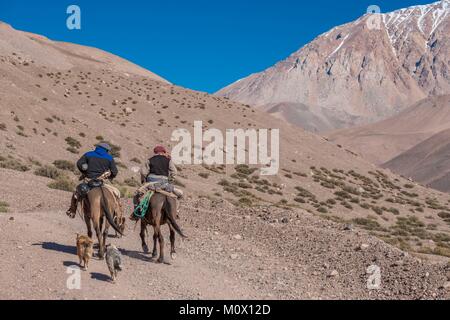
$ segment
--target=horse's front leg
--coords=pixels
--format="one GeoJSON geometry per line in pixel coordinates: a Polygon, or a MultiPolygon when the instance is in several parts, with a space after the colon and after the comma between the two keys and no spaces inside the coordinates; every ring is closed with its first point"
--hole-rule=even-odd
{"type": "Polygon", "coordinates": [[[84,217],[85,223],[87,227],[87,233],[88,237],[92,239],[93,234],[92,230],[91,219],[90,211],[88,210],[88,206],[85,205],[85,203],[82,203],[82,205],[84,213],[84,217]]]}
{"type": "MultiPolygon", "coordinates": [[[[155,243],[156,239],[158,240],[160,248],[159,257],[157,261],[159,263],[163,263],[165,262],[164,257],[164,239],[161,230],[161,225],[160,227],[161,221],[161,209],[163,208],[159,208],[159,210],[152,210],[152,215],[154,219],[154,233],[155,231],[154,237],[154,241],[155,243]]],[[[155,246],[154,250],[155,248],[156,250],[156,244],[155,246]]]]}
{"type": "Polygon", "coordinates": [[[91,221],[90,217],[85,215],[85,221],[87,228],[87,233],[88,237],[92,239],[93,234],[92,229],[91,221]]]}

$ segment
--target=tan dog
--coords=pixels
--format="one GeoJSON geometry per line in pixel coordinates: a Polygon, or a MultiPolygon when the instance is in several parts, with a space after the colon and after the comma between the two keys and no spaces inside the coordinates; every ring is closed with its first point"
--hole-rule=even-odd
{"type": "Polygon", "coordinates": [[[88,270],[89,260],[91,259],[93,252],[93,240],[89,237],[77,234],[77,254],[79,258],[80,262],[80,268],[81,266],[84,270],[88,270]]]}

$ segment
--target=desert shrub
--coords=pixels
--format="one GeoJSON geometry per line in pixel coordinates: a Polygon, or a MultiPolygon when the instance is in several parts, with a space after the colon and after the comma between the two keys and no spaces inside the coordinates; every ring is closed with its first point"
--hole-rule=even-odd
{"type": "Polygon", "coordinates": [[[36,166],[41,167],[42,165],[39,161],[31,157],[28,158],[28,159],[31,164],[36,166]]]}
{"type": "Polygon", "coordinates": [[[404,187],[408,189],[413,189],[414,187],[414,185],[410,184],[405,184],[404,187]]]}
{"type": "Polygon", "coordinates": [[[298,186],[294,188],[298,191],[299,191],[298,196],[302,197],[311,198],[316,198],[316,196],[309,191],[303,188],[303,187],[298,186]]]}
{"type": "Polygon", "coordinates": [[[376,230],[381,228],[380,224],[376,221],[374,219],[366,218],[356,218],[352,220],[352,222],[368,230],[376,230]]]}
{"type": "Polygon", "coordinates": [[[127,199],[133,198],[133,192],[130,191],[126,186],[120,185],[115,185],[119,190],[123,198],[129,198],[127,199]]]}
{"type": "Polygon", "coordinates": [[[77,149],[81,148],[82,145],[81,144],[79,141],[72,137],[68,137],[65,139],[66,143],[70,146],[69,147],[77,149]]]}
{"type": "Polygon", "coordinates": [[[244,182],[239,182],[238,185],[238,187],[245,189],[252,189],[252,185],[248,183],[244,182]]]}
{"type": "Polygon", "coordinates": [[[395,235],[405,236],[412,235],[416,236],[422,239],[429,238],[424,228],[425,224],[420,221],[416,216],[411,216],[407,217],[398,217],[395,225],[391,228],[395,235]]]}
{"type": "Polygon", "coordinates": [[[371,206],[367,203],[361,203],[360,206],[361,208],[366,209],[367,209],[367,210],[371,208],[371,206]]]}
{"type": "Polygon", "coordinates": [[[67,147],[69,148],[65,149],[71,153],[75,154],[79,154],[79,150],[77,148],[71,147],[67,147]]]}
{"type": "Polygon", "coordinates": [[[104,140],[103,136],[100,135],[96,137],[96,140],[99,141],[103,141],[104,140]]]}
{"type": "Polygon", "coordinates": [[[243,197],[239,199],[239,204],[243,205],[244,206],[252,206],[253,203],[251,199],[246,197],[243,197]]]}
{"type": "Polygon", "coordinates": [[[140,184],[137,180],[136,181],[134,177],[130,178],[128,178],[124,180],[124,184],[131,187],[139,187],[140,185],[140,184]]]}
{"type": "Polygon", "coordinates": [[[400,213],[398,209],[394,208],[390,208],[386,211],[388,211],[394,214],[395,215],[399,215],[400,213]]]}
{"type": "Polygon", "coordinates": [[[441,205],[437,199],[426,198],[426,204],[427,204],[429,208],[436,210],[447,210],[447,208],[446,207],[441,205]]]}
{"type": "Polygon", "coordinates": [[[322,186],[329,189],[335,189],[335,185],[332,183],[327,181],[323,181],[322,183],[321,181],[321,186],[322,186]]]}
{"type": "Polygon", "coordinates": [[[328,210],[324,207],[320,207],[316,210],[320,213],[325,213],[323,214],[328,213],[328,210]]]}
{"type": "Polygon", "coordinates": [[[61,176],[61,174],[56,167],[46,165],[35,170],[34,174],[38,176],[40,176],[52,179],[56,179],[61,176]]]}
{"type": "Polygon", "coordinates": [[[353,210],[353,208],[348,202],[344,201],[343,202],[342,200],[341,205],[350,210],[353,210]]]}
{"type": "Polygon", "coordinates": [[[70,171],[74,172],[76,169],[75,164],[70,161],[66,160],[57,160],[53,162],[53,165],[57,168],[61,170],[70,171]]]}
{"type": "Polygon", "coordinates": [[[202,172],[198,174],[199,176],[205,179],[208,179],[209,177],[209,173],[206,173],[202,172]]]}
{"type": "Polygon", "coordinates": [[[450,249],[445,247],[437,246],[436,247],[432,249],[430,248],[424,248],[419,250],[418,252],[425,254],[430,254],[442,256],[446,257],[450,257],[450,249]]]}
{"type": "Polygon", "coordinates": [[[8,159],[4,158],[0,158],[0,168],[9,169],[17,171],[25,172],[30,170],[29,166],[25,165],[20,161],[16,159],[10,158],[8,159]]]}
{"type": "Polygon", "coordinates": [[[352,203],[358,204],[360,201],[360,199],[358,198],[351,198],[350,201],[352,203]]]}
{"type": "Polygon", "coordinates": [[[67,176],[61,175],[59,178],[52,182],[48,184],[48,187],[52,189],[64,191],[69,192],[73,192],[76,186],[74,182],[69,178],[67,176]]]}
{"type": "Polygon", "coordinates": [[[360,192],[354,187],[349,186],[345,186],[341,189],[346,192],[354,195],[360,195],[360,192]]]}
{"type": "Polygon", "coordinates": [[[294,172],[295,175],[303,177],[307,177],[307,174],[300,172],[294,172]]]}
{"type": "Polygon", "coordinates": [[[0,213],[7,213],[9,209],[9,205],[8,203],[4,201],[0,201],[0,213]]]}
{"type": "Polygon", "coordinates": [[[231,183],[225,179],[221,179],[218,183],[219,185],[224,186],[231,186],[231,183]]]}
{"type": "Polygon", "coordinates": [[[298,197],[294,198],[294,201],[303,204],[307,202],[302,198],[298,197]]]}
{"type": "Polygon", "coordinates": [[[419,196],[417,193],[410,193],[406,191],[401,191],[401,193],[408,197],[413,198],[415,198],[419,196]]]}
{"type": "Polygon", "coordinates": [[[372,206],[372,210],[377,214],[379,215],[383,215],[384,210],[380,207],[376,206],[372,206]]]}
{"type": "Polygon", "coordinates": [[[242,164],[235,167],[236,172],[247,176],[252,174],[259,169],[256,168],[249,168],[249,166],[247,165],[242,164]]]}
{"type": "Polygon", "coordinates": [[[450,221],[450,212],[447,212],[443,211],[439,213],[438,212],[438,216],[443,219],[447,221],[447,220],[450,221]]]}
{"type": "Polygon", "coordinates": [[[5,123],[0,123],[0,130],[2,131],[6,131],[7,127],[5,123]]]}
{"type": "Polygon", "coordinates": [[[345,191],[336,191],[334,194],[339,197],[345,199],[349,199],[352,197],[345,191]]]}
{"type": "Polygon", "coordinates": [[[135,163],[140,164],[142,163],[140,159],[136,158],[132,158],[130,161],[135,163]]]}

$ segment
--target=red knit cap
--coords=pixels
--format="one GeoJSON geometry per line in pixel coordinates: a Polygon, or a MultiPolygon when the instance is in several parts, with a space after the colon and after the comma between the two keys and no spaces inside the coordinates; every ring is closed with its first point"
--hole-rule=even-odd
{"type": "Polygon", "coordinates": [[[167,153],[166,149],[164,149],[166,148],[162,146],[158,146],[154,148],[154,153],[156,154],[163,153],[167,153]]]}

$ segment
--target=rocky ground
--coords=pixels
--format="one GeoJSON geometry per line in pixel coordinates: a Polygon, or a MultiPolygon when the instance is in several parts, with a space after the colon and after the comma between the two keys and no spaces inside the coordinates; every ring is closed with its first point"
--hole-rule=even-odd
{"type": "Polygon", "coordinates": [[[448,260],[450,244],[450,201],[448,195],[419,185],[374,166],[344,147],[331,143],[325,138],[306,132],[247,105],[175,86],[110,54],[91,48],[53,42],[41,36],[20,32],[0,23],[0,40],[8,45],[0,46],[0,92],[1,96],[0,117],[0,298],[59,299],[179,299],[256,299],[442,299],[448,296],[448,260]],[[82,219],[69,220],[64,213],[76,182],[74,162],[98,141],[108,140],[111,144],[121,172],[115,182],[127,199],[138,185],[136,171],[151,154],[152,147],[159,143],[174,148],[170,138],[175,129],[192,128],[193,122],[203,120],[203,130],[214,128],[224,131],[231,128],[280,129],[280,169],[278,175],[264,178],[253,168],[231,164],[227,166],[181,166],[177,184],[189,194],[183,203],[181,224],[189,236],[188,240],[178,242],[178,259],[169,266],[155,264],[141,251],[138,231],[130,224],[124,239],[109,238],[124,252],[124,270],[116,284],[109,284],[106,263],[93,260],[90,271],[82,273],[82,290],[69,290],[66,285],[68,268],[76,263],[75,234],[86,232],[82,219]],[[381,289],[367,290],[367,269],[376,265],[381,273],[381,289]],[[383,239],[411,252],[434,253],[435,255],[410,256],[378,239],[383,239]]]}
{"type": "MultiPolygon", "coordinates": [[[[94,258],[89,271],[82,273],[81,290],[71,290],[67,288],[68,268],[77,264],[75,233],[85,233],[85,226],[80,217],[72,220],[65,215],[62,206],[68,201],[70,194],[64,193],[57,196],[61,199],[60,208],[24,212],[0,213],[0,271],[1,299],[366,299],[445,299],[449,297],[450,266],[445,262],[433,262],[411,256],[353,227],[321,219],[306,212],[272,207],[248,208],[237,208],[225,201],[211,201],[207,199],[185,199],[181,211],[181,224],[189,239],[183,240],[177,239],[177,259],[170,261],[171,265],[157,264],[141,251],[139,236],[139,227],[135,228],[134,224],[128,223],[126,236],[121,239],[110,237],[107,241],[119,247],[124,257],[124,271],[120,274],[116,284],[109,283],[107,264],[94,258]],[[379,266],[381,273],[381,286],[379,290],[368,290],[367,283],[370,276],[366,269],[373,265],[379,266]]],[[[168,243],[168,230],[164,227],[165,237],[168,243]]],[[[131,205],[127,202],[128,212],[131,205]]]]}

